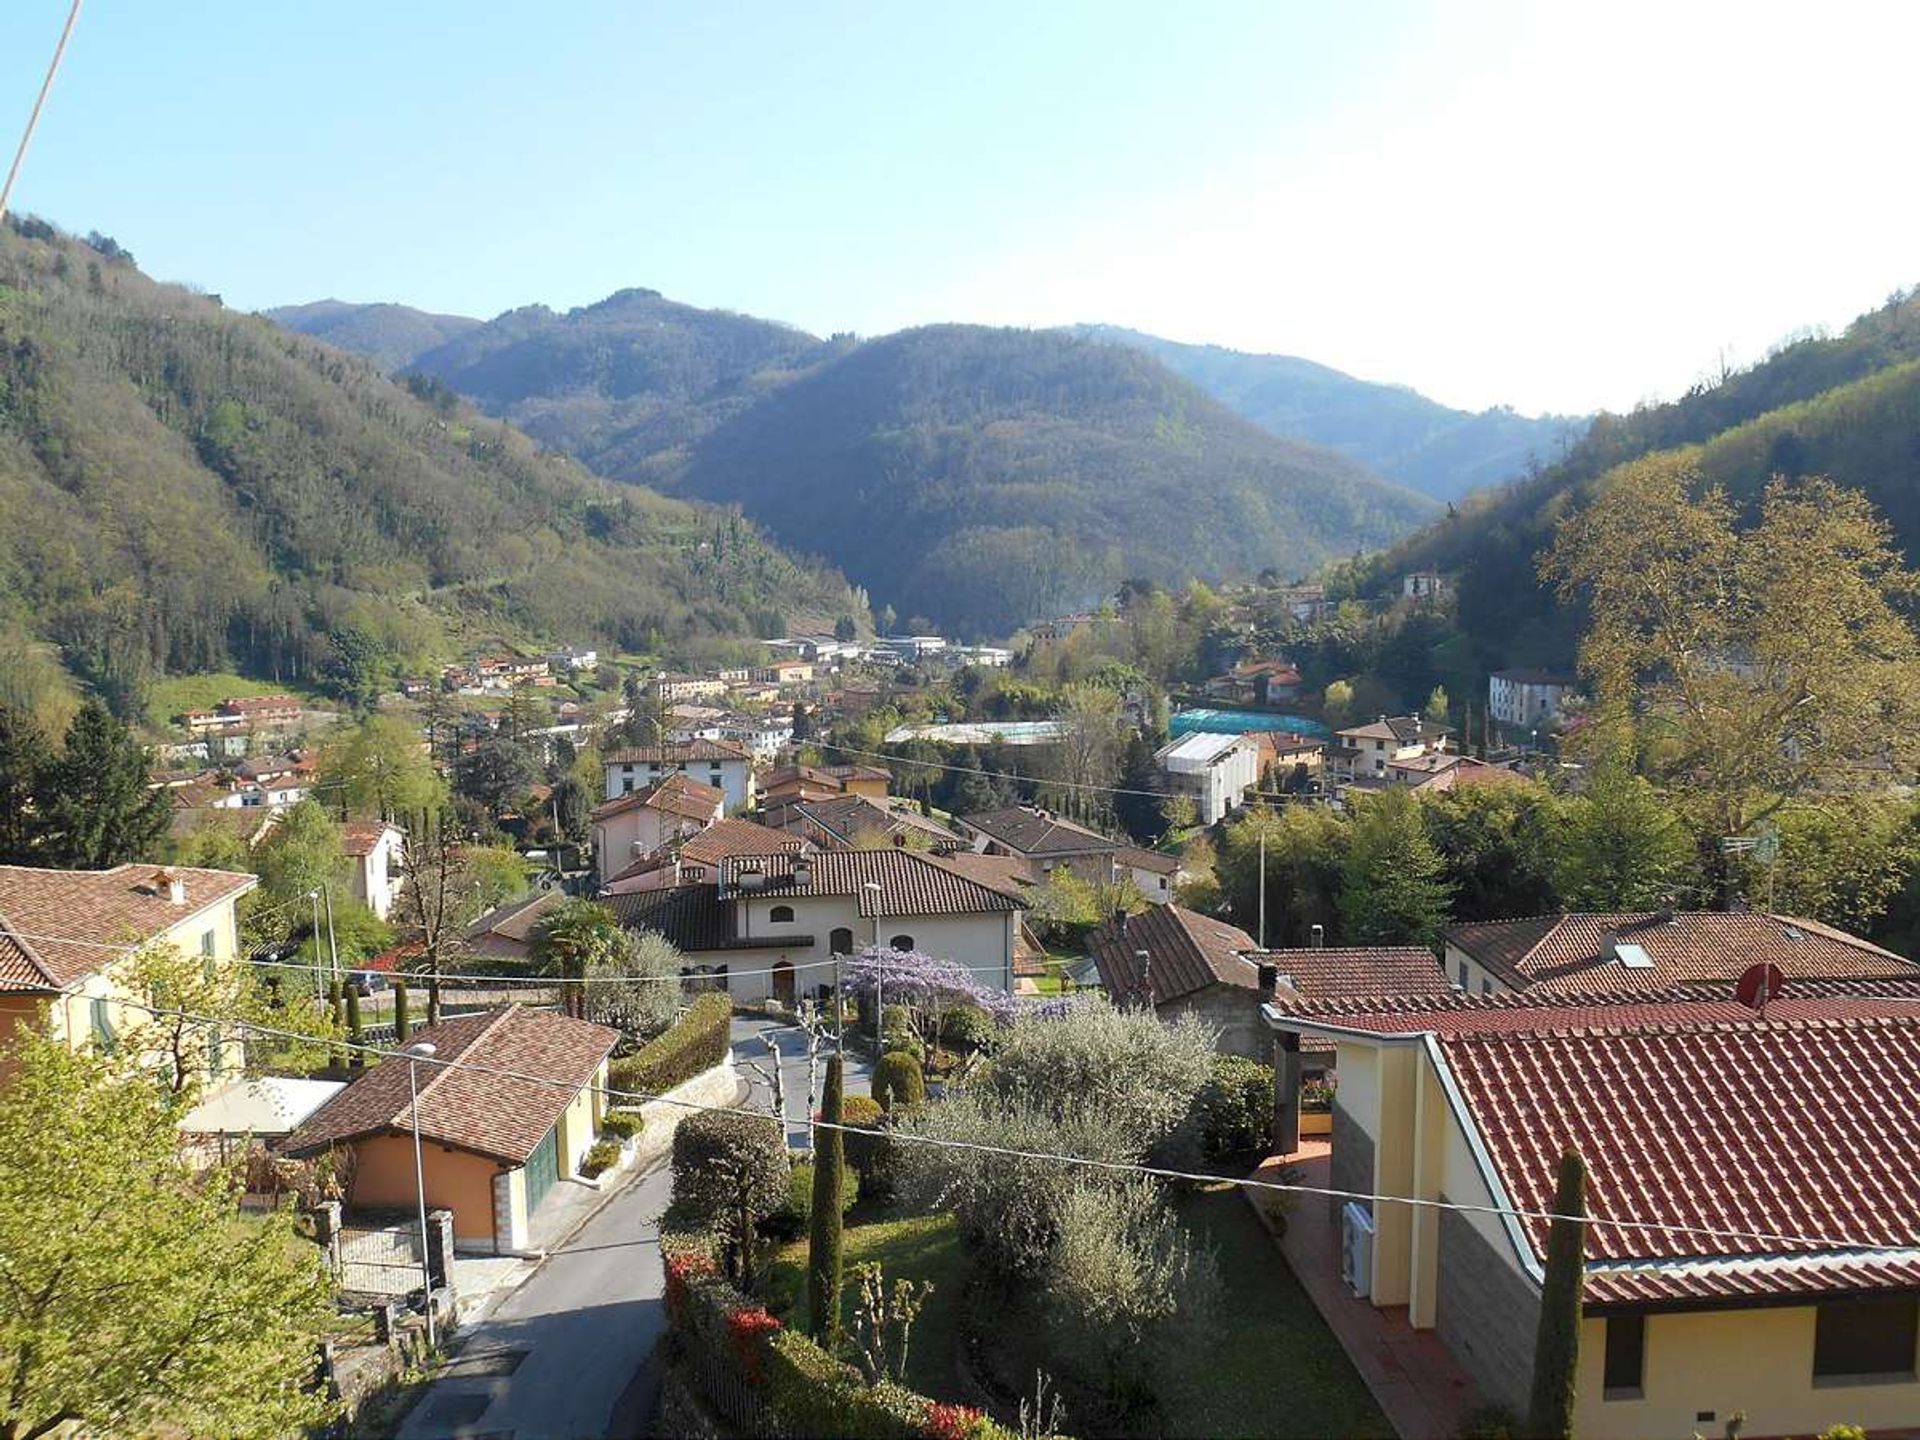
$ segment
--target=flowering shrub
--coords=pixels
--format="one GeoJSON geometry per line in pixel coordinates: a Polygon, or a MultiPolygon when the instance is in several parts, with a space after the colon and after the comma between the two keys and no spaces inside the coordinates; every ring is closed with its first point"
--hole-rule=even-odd
{"type": "Polygon", "coordinates": [[[978,1409],[962,1405],[937,1402],[928,1402],[923,1423],[923,1434],[930,1440],[972,1440],[981,1430],[983,1415],[978,1409]]]}
{"type": "Polygon", "coordinates": [[[1336,1078],[1331,1072],[1320,1079],[1304,1081],[1300,1094],[1300,1107],[1302,1111],[1324,1113],[1331,1111],[1336,1091],[1336,1078]]]}
{"type": "Polygon", "coordinates": [[[1012,1022],[1020,1007],[1010,993],[983,985],[968,968],[950,959],[939,959],[920,951],[899,951],[871,946],[848,962],[843,984],[849,994],[867,1001],[877,989],[890,1007],[896,1003],[932,1021],[931,1030],[937,1039],[944,1011],[959,1006],[972,1006],[1003,1026],[1012,1022]]]}
{"type": "Polygon", "coordinates": [[[761,1305],[743,1306],[728,1313],[726,1320],[728,1332],[741,1369],[751,1383],[759,1384],[764,1382],[763,1350],[762,1340],[783,1328],[782,1323],[761,1305]]]}
{"type": "Polygon", "coordinates": [[[664,1236],[662,1240],[663,1262],[665,1273],[665,1299],[670,1317],[678,1322],[684,1312],[689,1284],[696,1278],[717,1275],[719,1267],[708,1245],[690,1237],[680,1236],[664,1236]]]}

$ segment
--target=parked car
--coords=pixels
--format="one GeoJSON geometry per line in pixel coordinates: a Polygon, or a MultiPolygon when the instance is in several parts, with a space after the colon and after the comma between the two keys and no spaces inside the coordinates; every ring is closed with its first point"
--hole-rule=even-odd
{"type": "Polygon", "coordinates": [[[369,970],[356,970],[349,972],[346,982],[349,987],[362,997],[367,997],[384,992],[391,988],[390,978],[382,972],[369,970]]]}

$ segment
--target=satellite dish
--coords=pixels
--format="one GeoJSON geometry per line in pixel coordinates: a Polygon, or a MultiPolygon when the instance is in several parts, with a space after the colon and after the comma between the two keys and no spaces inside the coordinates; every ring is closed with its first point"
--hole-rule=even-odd
{"type": "Polygon", "coordinates": [[[1778,965],[1766,962],[1758,962],[1747,968],[1737,983],[1736,996],[1739,1002],[1763,1016],[1769,1000],[1780,996],[1784,991],[1786,980],[1783,972],[1778,965]]]}

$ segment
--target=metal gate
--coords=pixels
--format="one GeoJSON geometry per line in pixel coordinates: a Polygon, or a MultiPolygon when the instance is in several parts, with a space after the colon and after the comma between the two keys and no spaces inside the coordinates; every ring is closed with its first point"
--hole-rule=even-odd
{"type": "Polygon", "coordinates": [[[558,1180],[558,1124],[547,1133],[526,1163],[526,1178],[527,1208],[530,1215],[558,1180]]]}
{"type": "Polygon", "coordinates": [[[422,1239],[417,1222],[376,1227],[344,1226],[339,1233],[338,1272],[340,1288],[347,1292],[370,1295],[401,1295],[419,1291],[424,1283],[422,1239]]]}

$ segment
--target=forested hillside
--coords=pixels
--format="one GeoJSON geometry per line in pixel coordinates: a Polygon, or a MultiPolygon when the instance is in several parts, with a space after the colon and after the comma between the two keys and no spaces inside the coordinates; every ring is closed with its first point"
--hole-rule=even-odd
{"type": "Polygon", "coordinates": [[[904,619],[916,616],[969,633],[1002,634],[1037,616],[1092,599],[1133,574],[1165,582],[1247,576],[1269,567],[1294,574],[1395,538],[1431,510],[1433,502],[1387,483],[1333,451],[1272,437],[1139,352],[1062,333],[939,325],[872,340],[774,390],[701,442],[673,483],[680,493],[740,505],[785,543],[832,560],[904,619]]]}
{"type": "Polygon", "coordinates": [[[304,304],[274,308],[260,312],[279,326],[323,340],[337,347],[367,357],[389,373],[397,371],[422,354],[483,323],[470,317],[437,314],[393,303],[358,304],[329,299],[304,304]]]}
{"type": "Polygon", "coordinates": [[[648,483],[683,459],[682,449],[799,370],[833,353],[828,343],[786,326],[738,314],[677,304],[650,290],[628,288],[591,305],[559,314],[540,304],[510,311],[412,359],[411,370],[441,380],[489,412],[510,420],[542,443],[570,452],[603,476],[648,483]]]}
{"type": "Polygon", "coordinates": [[[1838,336],[1805,339],[1782,348],[1762,363],[1694,390],[1679,400],[1622,416],[1600,415],[1565,460],[1526,480],[1462,503],[1456,513],[1349,571],[1354,587],[1366,593],[1390,586],[1407,570],[1432,566],[1458,576],[1460,625],[1482,668],[1511,664],[1564,666],[1572,660],[1582,616],[1559,606],[1536,578],[1536,561],[1560,518],[1590,500],[1614,468],[1629,459],[1680,446],[1700,445],[1703,470],[1745,503],[1754,500],[1770,475],[1820,475],[1865,492],[1892,525],[1911,562],[1920,560],[1920,295],[1908,293],[1863,317],[1838,336]]]}
{"type": "Polygon", "coordinates": [[[1527,417],[1501,407],[1477,413],[1450,408],[1407,388],[1364,381],[1313,361],[1285,355],[1245,353],[1217,346],[1184,344],[1118,326],[1078,326],[1079,333],[1144,350],[1239,414],[1272,433],[1334,448],[1394,481],[1439,500],[1456,500],[1472,489],[1504,483],[1557,458],[1584,430],[1585,420],[1556,416],[1527,417]]]}
{"type": "Polygon", "coordinates": [[[219,301],[148,281],[118,248],[96,249],[29,219],[0,228],[0,637],[0,653],[23,653],[22,640],[52,641],[68,668],[130,714],[159,673],[229,669],[356,694],[478,637],[589,641],[629,649],[772,629],[787,609],[833,618],[857,603],[837,576],[795,566],[740,519],[591,478],[566,459],[543,456],[513,428],[475,415],[442,389],[420,399],[364,361],[220,307],[219,301]]]}

